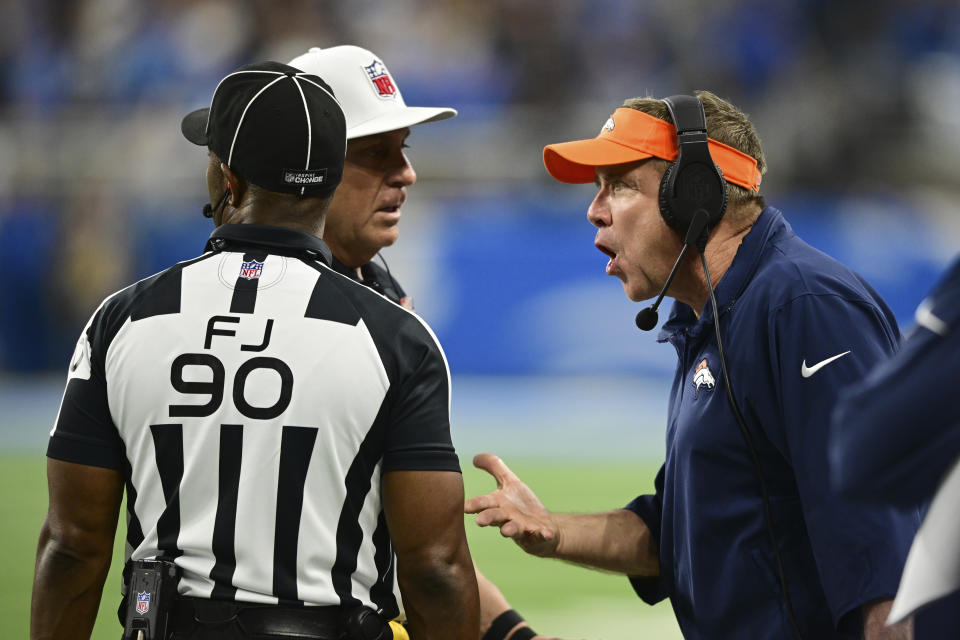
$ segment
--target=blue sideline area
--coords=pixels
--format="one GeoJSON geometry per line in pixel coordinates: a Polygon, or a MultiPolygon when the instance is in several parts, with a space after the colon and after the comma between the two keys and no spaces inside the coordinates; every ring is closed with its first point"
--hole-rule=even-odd
{"type": "MultiPolygon", "coordinates": [[[[670,373],[674,357],[670,349],[634,329],[633,317],[640,306],[626,300],[618,283],[602,274],[606,258],[592,246],[594,231],[583,216],[592,191],[586,186],[579,190],[543,188],[431,197],[425,219],[415,230],[407,221],[399,243],[383,253],[441,340],[455,376],[584,376],[607,375],[658,376],[670,373]]],[[[861,272],[887,300],[905,329],[912,321],[913,311],[951,255],[950,241],[931,220],[904,203],[875,196],[868,198],[795,197],[774,199],[803,238],[861,272]]],[[[73,316],[66,312],[70,291],[54,285],[67,269],[59,249],[70,226],[37,203],[0,211],[0,251],[15,276],[0,278],[0,295],[6,311],[0,315],[0,373],[58,372],[65,366],[80,329],[96,303],[73,304],[73,316]]],[[[177,202],[178,211],[150,210],[145,203],[131,203],[129,262],[128,283],[198,254],[211,224],[198,215],[182,215],[196,203],[177,202]]],[[[416,194],[404,214],[413,218],[425,204],[416,194]]],[[[74,286],[85,278],[82,272],[67,280],[74,286]]],[[[96,258],[81,265],[80,269],[97,268],[96,258]]]]}
{"type": "MultiPolygon", "coordinates": [[[[657,461],[663,457],[666,401],[670,381],[666,378],[621,377],[527,377],[455,376],[453,383],[452,430],[455,445],[462,459],[468,461],[476,454],[485,451],[494,452],[506,459],[611,460],[657,461]]],[[[57,413],[66,374],[23,378],[0,378],[0,454],[41,456],[57,413]]]]}
{"type": "MultiPolygon", "coordinates": [[[[417,199],[412,200],[409,225],[397,246],[385,251],[395,272],[416,300],[418,311],[432,324],[446,351],[454,378],[453,429],[458,450],[465,458],[488,449],[505,456],[659,459],[662,455],[665,406],[675,355],[672,348],[635,329],[632,317],[641,306],[627,301],[618,282],[602,274],[606,258],[593,248],[593,231],[583,214],[592,191],[585,186],[582,191],[535,190],[490,196],[433,197],[417,222],[417,199]]],[[[8,310],[0,316],[0,450],[41,452],[59,404],[66,364],[89,309],[78,310],[75,319],[64,315],[51,282],[62,263],[56,254],[63,231],[50,211],[39,206],[0,217],[0,249],[17,276],[0,279],[0,296],[8,310]]],[[[792,197],[778,202],[796,229],[810,243],[854,267],[877,288],[893,308],[905,331],[912,322],[913,311],[950,256],[950,241],[929,218],[918,214],[905,204],[878,199],[792,197]]],[[[170,215],[141,209],[131,235],[132,281],[198,253],[211,223],[199,216],[170,215]]]]}
{"type": "MultiPolygon", "coordinates": [[[[602,274],[606,258],[592,247],[594,232],[583,215],[593,190],[587,186],[578,191],[548,188],[430,198],[428,206],[414,197],[404,214],[410,219],[398,245],[384,252],[395,273],[414,296],[418,311],[431,323],[445,348],[454,378],[453,423],[457,448],[466,458],[484,450],[522,456],[656,459],[662,456],[665,406],[675,355],[672,348],[635,329],[632,318],[641,306],[627,301],[618,282],[602,274]]],[[[29,210],[0,212],[0,249],[16,276],[0,279],[0,296],[6,309],[0,316],[0,450],[40,451],[57,410],[66,364],[90,307],[72,318],[64,314],[50,283],[62,265],[57,253],[64,232],[48,209],[35,205],[29,210]]],[[[894,310],[905,331],[912,322],[913,311],[952,254],[951,238],[934,221],[900,202],[878,198],[791,197],[776,200],[798,232],[810,243],[854,267],[878,289],[894,310]]],[[[132,237],[130,282],[199,252],[211,224],[201,216],[139,210],[132,237]]]]}

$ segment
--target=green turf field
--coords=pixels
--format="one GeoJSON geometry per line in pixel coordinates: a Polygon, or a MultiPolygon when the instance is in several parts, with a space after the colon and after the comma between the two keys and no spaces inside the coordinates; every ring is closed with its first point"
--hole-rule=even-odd
{"type": "MultiPolygon", "coordinates": [[[[493,529],[479,529],[468,515],[467,529],[474,560],[539,632],[570,638],[623,640],[647,637],[665,640],[681,637],[668,604],[650,608],[637,599],[624,578],[528,556],[493,529]]],[[[30,592],[38,531],[47,505],[43,456],[0,456],[0,521],[5,557],[4,580],[0,580],[0,639],[27,638],[30,592]]],[[[652,465],[641,468],[627,462],[603,463],[566,463],[554,460],[507,460],[508,465],[536,491],[548,508],[569,511],[592,511],[622,506],[640,491],[651,487],[656,468],[652,465]]],[[[94,640],[117,640],[121,633],[115,615],[119,594],[119,561],[115,562],[105,588],[105,597],[93,636],[94,640]]],[[[493,479],[464,462],[467,496],[477,495],[494,489],[493,479]]]]}

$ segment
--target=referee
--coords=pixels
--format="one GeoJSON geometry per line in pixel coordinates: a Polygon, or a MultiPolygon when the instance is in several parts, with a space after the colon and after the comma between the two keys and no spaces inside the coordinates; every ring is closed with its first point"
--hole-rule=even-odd
{"type": "Polygon", "coordinates": [[[366,49],[351,44],[325,48],[313,47],[291,61],[291,65],[327,79],[343,107],[347,125],[347,150],[342,181],[329,207],[323,238],[333,253],[332,267],[345,275],[363,283],[412,311],[413,301],[390,271],[380,250],[395,243],[399,236],[399,226],[408,188],[415,184],[418,176],[406,154],[412,127],[457,116],[456,110],[445,107],[407,106],[396,79],[377,55],[366,49]],[[373,261],[377,256],[384,267],[373,261]]]}
{"type": "Polygon", "coordinates": [[[70,365],[65,393],[48,448],[49,511],[40,535],[31,613],[31,638],[89,638],[109,565],[123,489],[127,496],[126,576],[132,581],[145,560],[172,564],[176,597],[165,599],[130,582],[122,612],[128,625],[169,610],[166,638],[390,638],[386,621],[399,611],[392,587],[396,571],[412,635],[418,639],[478,637],[477,587],[462,524],[462,478],[449,433],[449,375],[444,355],[430,329],[416,316],[330,268],[330,249],[321,241],[326,207],[343,171],[345,128],[343,111],[322,79],[271,61],[241,68],[220,81],[209,107],[184,118],[183,135],[210,150],[206,176],[216,226],[203,254],[107,297],[83,330],[70,365]]]}

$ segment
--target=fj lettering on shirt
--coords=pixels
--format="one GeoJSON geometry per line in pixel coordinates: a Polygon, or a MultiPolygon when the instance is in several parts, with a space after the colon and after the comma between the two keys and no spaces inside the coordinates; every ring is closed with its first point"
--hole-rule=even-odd
{"type": "Polygon", "coordinates": [[[47,455],[55,458],[129,471],[127,548],[130,558],[173,557],[182,570],[181,595],[265,603],[290,602],[323,605],[357,602],[395,616],[394,563],[380,500],[380,475],[389,470],[460,470],[449,434],[449,374],[444,354],[428,326],[415,315],[329,267],[329,251],[318,238],[287,229],[259,227],[252,237],[244,225],[223,225],[215,233],[208,252],[114,294],[97,310],[81,337],[47,455]],[[177,491],[185,479],[211,487],[212,491],[177,491]],[[417,393],[390,394],[395,386],[417,393]]]}

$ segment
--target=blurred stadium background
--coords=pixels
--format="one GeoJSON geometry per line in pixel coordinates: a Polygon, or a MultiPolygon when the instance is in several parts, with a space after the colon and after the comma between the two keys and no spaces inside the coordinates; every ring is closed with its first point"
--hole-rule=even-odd
{"type": "MultiPolygon", "coordinates": [[[[518,466],[551,507],[586,510],[616,507],[648,488],[663,450],[663,418],[674,353],[632,327],[636,308],[602,272],[606,259],[592,248],[593,232],[584,215],[593,188],[556,185],[543,172],[539,156],[544,143],[594,136],[610,112],[627,97],[711,89],[749,112],[763,140],[770,168],[762,190],[808,241],[854,267],[883,293],[905,328],[917,303],[960,244],[960,6],[956,1],[754,0],[602,0],[374,1],[262,0],[0,0],[0,253],[5,274],[0,280],[0,517],[8,579],[1,584],[0,637],[24,637],[35,539],[44,510],[43,446],[58,405],[66,365],[84,321],[107,293],[201,251],[211,223],[203,217],[205,156],[178,133],[181,115],[208,102],[217,80],[239,64],[266,59],[286,61],[310,47],[352,43],[372,49],[386,61],[409,104],[450,105],[461,111],[455,120],[414,128],[410,155],[420,177],[405,206],[401,240],[383,254],[447,349],[454,378],[454,437],[466,464],[477,451],[493,450],[518,466]]],[[[667,606],[650,610],[632,596],[626,581],[525,557],[490,531],[471,532],[476,558],[535,625],[550,633],[609,638],[678,637],[667,606]]],[[[492,483],[470,470],[467,491],[487,491],[492,483]]],[[[102,619],[97,637],[115,637],[118,627],[102,619]]]]}

